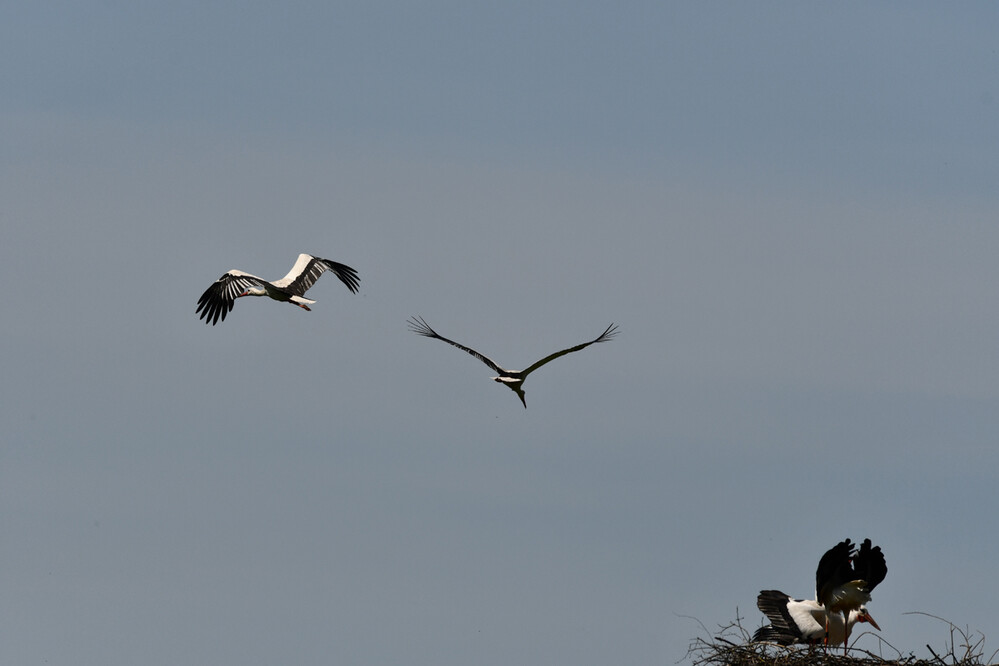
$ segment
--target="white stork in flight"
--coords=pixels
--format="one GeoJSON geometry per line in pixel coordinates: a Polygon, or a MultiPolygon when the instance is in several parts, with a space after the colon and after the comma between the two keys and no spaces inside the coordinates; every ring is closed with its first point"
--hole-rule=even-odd
{"type": "Polygon", "coordinates": [[[198,302],[196,313],[200,312],[200,318],[213,325],[224,319],[234,306],[235,299],[244,296],[266,296],[278,301],[289,302],[308,311],[316,301],[304,297],[305,293],[325,271],[329,271],[338,277],[352,293],[356,293],[359,285],[359,278],[355,269],[340,263],[306,254],[300,254],[295,264],[286,276],[272,282],[239,270],[231,270],[224,274],[203,293],[198,302]]]}
{"type": "Polygon", "coordinates": [[[409,327],[413,332],[423,336],[437,339],[452,345],[464,351],[483,362],[499,375],[492,380],[504,384],[516,393],[526,409],[525,393],[522,386],[529,374],[551,361],[564,355],[581,350],[592,344],[605,342],[613,338],[618,332],[616,325],[612,323],[602,334],[593,340],[554,353],[536,362],[523,371],[508,370],[503,368],[489,358],[474,350],[440,335],[429,326],[422,318],[414,317],[408,320],[409,327]]]}
{"type": "Polygon", "coordinates": [[[823,606],[814,600],[797,600],[778,590],[762,590],[758,596],[757,607],[770,619],[771,624],[760,627],[754,634],[752,640],[756,642],[771,642],[786,646],[794,644],[824,644],[832,646],[845,643],[848,632],[856,623],[869,623],[876,629],[881,629],[862,604],[858,609],[850,610],[846,625],[839,613],[828,616],[829,624],[827,637],[825,626],[827,615],[823,606]]]}
{"type": "Polygon", "coordinates": [[[852,611],[858,611],[871,600],[871,592],[887,575],[886,561],[880,547],[872,547],[869,537],[857,548],[848,538],[829,550],[822,556],[816,571],[816,599],[823,606],[826,616],[827,636],[835,614],[840,614],[845,624],[844,654],[846,650],[851,627],[849,617],[852,611]]]}

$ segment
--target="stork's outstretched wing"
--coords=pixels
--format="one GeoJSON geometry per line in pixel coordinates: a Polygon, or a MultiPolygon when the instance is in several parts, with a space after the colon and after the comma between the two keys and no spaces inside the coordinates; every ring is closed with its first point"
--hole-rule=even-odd
{"type": "Polygon", "coordinates": [[[868,584],[866,588],[869,593],[886,578],[887,571],[886,561],[879,545],[872,548],[871,540],[867,537],[861,545],[853,560],[853,567],[857,578],[863,580],[868,584]]]}
{"type": "Polygon", "coordinates": [[[520,375],[523,379],[530,373],[551,361],[564,355],[581,350],[593,344],[611,340],[618,332],[618,327],[612,323],[602,334],[595,339],[560,351],[552,354],[536,362],[526,369],[521,372],[520,375]]]}
{"type": "Polygon", "coordinates": [[[822,604],[829,596],[835,587],[851,580],[853,571],[850,565],[850,560],[854,545],[850,539],[846,539],[824,553],[817,567],[816,574],[816,598],[822,604]]]}
{"type": "Polygon", "coordinates": [[[412,317],[407,322],[411,331],[423,336],[438,339],[462,350],[483,362],[497,373],[503,373],[506,371],[492,360],[478,352],[472,349],[440,335],[429,326],[422,317],[412,317]]]}
{"type": "Polygon", "coordinates": [[[199,299],[196,313],[201,312],[199,319],[205,319],[205,324],[210,323],[214,326],[219,320],[224,320],[226,316],[233,308],[235,299],[249,287],[254,286],[264,286],[268,283],[259,277],[237,270],[231,270],[223,275],[206,290],[199,299]]]}
{"type": "Polygon", "coordinates": [[[299,255],[298,259],[287,275],[280,279],[273,282],[274,286],[282,288],[297,296],[303,296],[307,290],[313,286],[316,281],[324,272],[329,271],[338,277],[352,293],[357,293],[359,285],[359,278],[356,270],[343,264],[303,253],[299,255]]]}

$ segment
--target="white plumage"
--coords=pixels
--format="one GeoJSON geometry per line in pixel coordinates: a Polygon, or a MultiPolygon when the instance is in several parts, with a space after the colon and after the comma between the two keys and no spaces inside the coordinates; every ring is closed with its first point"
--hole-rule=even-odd
{"type": "Polygon", "coordinates": [[[753,641],[777,643],[781,645],[804,644],[816,644],[839,645],[845,642],[848,634],[847,627],[851,629],[857,623],[870,623],[875,629],[881,629],[864,606],[850,611],[846,625],[841,614],[837,613],[829,615],[828,641],[826,638],[826,623],[827,615],[824,607],[815,600],[804,600],[794,599],[779,590],[765,590],[760,592],[757,602],[758,607],[770,620],[771,624],[760,627],[753,636],[753,641]]]}

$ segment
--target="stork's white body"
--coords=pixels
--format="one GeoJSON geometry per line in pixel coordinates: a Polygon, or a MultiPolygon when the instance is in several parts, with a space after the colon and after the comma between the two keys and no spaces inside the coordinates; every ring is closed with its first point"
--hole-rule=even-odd
{"type": "Polygon", "coordinates": [[[765,590],[760,593],[757,603],[760,610],[770,619],[771,624],[759,628],[752,639],[758,642],[774,642],[782,645],[801,644],[815,644],[840,645],[846,641],[849,629],[859,622],[866,622],[879,629],[877,624],[864,606],[851,610],[845,624],[842,613],[828,614],[828,637],[826,626],[827,614],[825,608],[815,600],[794,599],[780,591],[774,590],[765,590]]]}

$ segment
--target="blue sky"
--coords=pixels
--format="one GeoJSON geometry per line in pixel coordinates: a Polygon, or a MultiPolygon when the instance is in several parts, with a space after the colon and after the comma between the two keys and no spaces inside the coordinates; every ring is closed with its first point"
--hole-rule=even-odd
{"type": "Polygon", "coordinates": [[[999,469],[999,319],[993,301],[999,281],[996,7],[990,4],[610,3],[55,3],[0,7],[0,272],[7,287],[0,406],[2,663],[70,664],[676,663],[703,625],[761,624],[754,597],[763,588],[810,597],[819,556],[841,539],[870,537],[884,548],[890,572],[869,606],[887,642],[907,655],[947,641],[947,627],[910,611],[929,612],[997,640],[993,518],[999,469]],[[312,313],[259,299],[241,300],[224,323],[208,328],[193,313],[202,290],[229,268],[280,278],[302,251],[340,261],[360,271],[359,295],[326,277],[314,286],[312,313]],[[475,359],[405,329],[412,314],[508,366],[519,367],[620,324],[620,337],[547,365],[526,383],[528,410],[475,359]]]}

